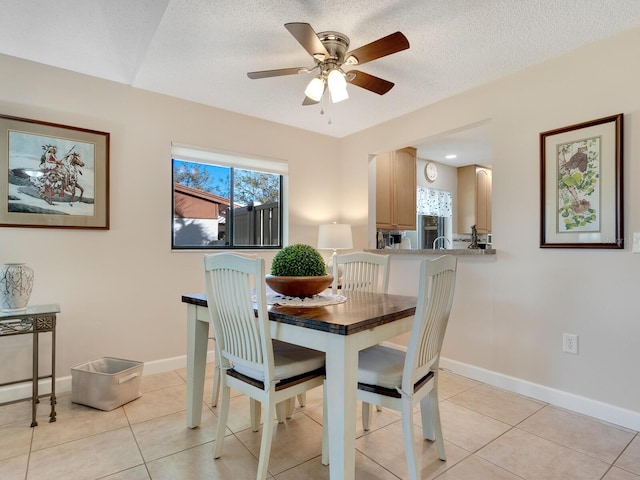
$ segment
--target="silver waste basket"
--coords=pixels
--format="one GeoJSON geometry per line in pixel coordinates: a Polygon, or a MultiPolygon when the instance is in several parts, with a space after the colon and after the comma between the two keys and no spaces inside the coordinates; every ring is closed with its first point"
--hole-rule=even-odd
{"type": "Polygon", "coordinates": [[[107,357],[103,357],[71,367],[72,379],[72,391],[71,398],[72,402],[88,406],[105,411],[110,411],[142,396],[141,389],[141,378],[143,366],[142,362],[107,357]]]}

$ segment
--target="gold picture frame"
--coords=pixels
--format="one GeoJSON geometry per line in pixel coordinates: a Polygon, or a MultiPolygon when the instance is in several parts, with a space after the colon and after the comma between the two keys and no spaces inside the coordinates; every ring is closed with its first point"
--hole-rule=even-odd
{"type": "Polygon", "coordinates": [[[0,199],[0,227],[68,228],[89,229],[109,229],[109,133],[30,119],[0,115],[0,199]]]}
{"type": "Polygon", "coordinates": [[[540,248],[587,248],[624,249],[623,226],[623,186],[622,181],[623,159],[623,113],[540,133],[541,231],[540,248]]]}

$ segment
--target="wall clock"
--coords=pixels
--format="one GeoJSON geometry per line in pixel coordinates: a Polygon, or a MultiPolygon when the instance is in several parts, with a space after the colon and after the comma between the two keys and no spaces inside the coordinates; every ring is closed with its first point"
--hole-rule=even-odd
{"type": "Polygon", "coordinates": [[[425,166],[424,173],[425,179],[430,182],[431,182],[435,181],[438,175],[437,167],[434,163],[430,162],[426,162],[428,163],[425,166]]]}

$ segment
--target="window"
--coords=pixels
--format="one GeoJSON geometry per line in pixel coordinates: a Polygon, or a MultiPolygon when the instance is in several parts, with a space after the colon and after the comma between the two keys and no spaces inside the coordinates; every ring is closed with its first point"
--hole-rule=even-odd
{"type": "Polygon", "coordinates": [[[281,248],[283,243],[283,187],[288,169],[285,162],[249,158],[190,147],[173,143],[172,148],[172,174],[173,178],[172,211],[172,249],[234,249],[281,248]]]}

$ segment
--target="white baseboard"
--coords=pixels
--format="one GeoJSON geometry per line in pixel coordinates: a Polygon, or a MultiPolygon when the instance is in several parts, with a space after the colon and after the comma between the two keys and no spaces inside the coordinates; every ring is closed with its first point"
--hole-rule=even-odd
{"type": "MultiPolygon", "coordinates": [[[[145,362],[143,369],[143,376],[169,371],[186,368],[186,355],[182,356],[165,359],[145,362]]],[[[4,403],[17,401],[23,399],[30,399],[32,394],[32,387],[30,382],[6,386],[0,388],[0,404],[4,403]]],[[[71,375],[56,378],[56,393],[61,394],[71,391],[71,375]]],[[[46,395],[50,393],[50,380],[40,380],[38,387],[39,394],[46,395]]],[[[207,353],[207,362],[213,362],[215,357],[215,352],[212,350],[207,353]]]]}
{"type": "Polygon", "coordinates": [[[440,367],[456,374],[541,401],[578,413],[590,416],[600,420],[640,432],[640,412],[626,409],[542,385],[537,384],[520,379],[442,357],[440,361],[440,367]]]}
{"type": "MultiPolygon", "coordinates": [[[[630,410],[531,382],[442,357],[440,361],[440,367],[462,376],[519,394],[604,421],[640,432],[640,412],[630,410]]],[[[144,362],[143,376],[186,368],[186,355],[166,359],[144,362]]],[[[0,388],[0,404],[28,398],[32,395],[30,382],[0,388]]],[[[71,375],[56,378],[56,390],[59,395],[71,391],[71,375]]],[[[46,394],[50,393],[50,381],[41,380],[39,386],[39,394],[46,394]]],[[[213,362],[215,354],[213,350],[207,353],[207,362],[213,362]]]]}

